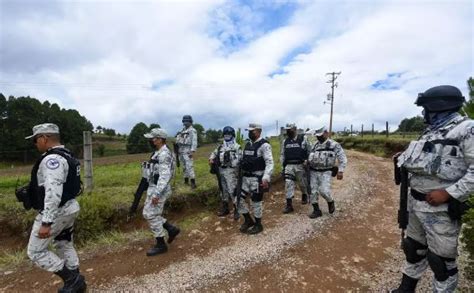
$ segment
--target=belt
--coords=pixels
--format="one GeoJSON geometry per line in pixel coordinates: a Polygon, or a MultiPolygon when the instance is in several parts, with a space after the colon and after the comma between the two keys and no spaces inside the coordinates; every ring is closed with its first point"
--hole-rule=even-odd
{"type": "Polygon", "coordinates": [[[419,192],[413,189],[410,189],[411,196],[415,199],[419,201],[426,201],[426,196],[427,194],[419,192]]]}
{"type": "Polygon", "coordinates": [[[262,175],[258,175],[251,173],[243,173],[242,176],[245,177],[251,177],[260,178],[264,176],[262,175]]]}
{"type": "Polygon", "coordinates": [[[286,160],[285,165],[294,165],[303,164],[304,161],[294,160],[290,160],[292,161],[287,161],[286,160]]]}
{"type": "Polygon", "coordinates": [[[310,167],[310,170],[318,172],[321,172],[332,171],[332,168],[318,169],[317,169],[310,167]]]}

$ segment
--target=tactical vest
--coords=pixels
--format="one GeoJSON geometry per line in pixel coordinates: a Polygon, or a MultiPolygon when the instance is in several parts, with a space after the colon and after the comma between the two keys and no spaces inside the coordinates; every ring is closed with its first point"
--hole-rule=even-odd
{"type": "Polygon", "coordinates": [[[61,207],[68,201],[81,194],[82,190],[81,188],[80,169],[80,162],[75,158],[69,150],[62,148],[53,148],[50,149],[38,159],[32,169],[30,183],[28,188],[28,192],[33,208],[40,211],[44,210],[44,205],[45,191],[44,186],[39,186],[38,183],[37,174],[40,164],[47,155],[54,154],[64,157],[68,164],[68,172],[66,181],[63,185],[63,191],[59,207],[61,207]]]}
{"type": "Polygon", "coordinates": [[[314,169],[330,169],[335,166],[336,162],[336,157],[335,148],[330,146],[332,145],[328,139],[325,144],[315,145],[316,148],[313,148],[312,153],[313,153],[311,158],[309,161],[310,167],[314,169]]]}
{"type": "Polygon", "coordinates": [[[299,134],[295,140],[288,138],[286,138],[284,142],[284,155],[285,159],[284,164],[302,164],[307,158],[307,152],[302,148],[302,144],[304,140],[304,136],[299,134]]]}
{"type": "Polygon", "coordinates": [[[236,153],[238,152],[234,149],[229,149],[222,151],[224,148],[223,144],[218,147],[216,159],[218,166],[222,168],[231,168],[235,167],[235,162],[233,165],[233,162],[237,160],[236,153]]]}
{"type": "Polygon", "coordinates": [[[429,139],[422,139],[425,134],[421,136],[420,140],[410,142],[409,146],[400,157],[400,165],[402,165],[411,173],[419,175],[429,175],[434,176],[442,180],[457,181],[467,173],[468,166],[464,159],[458,140],[446,138],[447,134],[455,127],[467,119],[462,119],[453,122],[437,132],[429,139]]]}
{"type": "Polygon", "coordinates": [[[242,164],[241,166],[243,171],[247,172],[264,171],[266,166],[263,156],[258,157],[258,150],[264,143],[268,143],[268,140],[262,139],[252,145],[249,141],[245,146],[242,160],[242,164]]]}

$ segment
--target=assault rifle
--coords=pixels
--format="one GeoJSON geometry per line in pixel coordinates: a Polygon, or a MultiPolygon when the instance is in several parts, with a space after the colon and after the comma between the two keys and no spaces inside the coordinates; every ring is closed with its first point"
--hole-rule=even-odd
{"type": "Polygon", "coordinates": [[[398,167],[397,162],[398,164],[398,156],[393,157],[394,167],[394,177],[396,185],[400,185],[400,203],[398,213],[398,221],[399,227],[402,231],[401,230],[401,234],[402,242],[405,235],[405,231],[408,225],[409,217],[409,213],[407,208],[408,202],[408,173],[405,167],[398,167]]]}

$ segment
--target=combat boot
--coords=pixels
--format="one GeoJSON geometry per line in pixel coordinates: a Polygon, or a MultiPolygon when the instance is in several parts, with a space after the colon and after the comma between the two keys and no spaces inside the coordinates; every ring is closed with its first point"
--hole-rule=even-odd
{"type": "Polygon", "coordinates": [[[392,293],[414,293],[418,282],[418,279],[415,279],[403,274],[402,280],[400,286],[396,289],[389,291],[392,293]]]}
{"type": "Polygon", "coordinates": [[[146,255],[149,256],[154,256],[154,255],[166,253],[168,249],[164,241],[164,237],[157,237],[156,240],[156,245],[147,251],[146,255]]]}
{"type": "Polygon", "coordinates": [[[184,178],[184,183],[185,185],[189,185],[189,178],[184,178]]]}
{"type": "Polygon", "coordinates": [[[248,229],[253,226],[255,225],[255,223],[251,217],[249,213],[244,213],[243,215],[244,219],[244,223],[242,224],[240,228],[240,232],[245,233],[247,233],[248,229]]]}
{"type": "Polygon", "coordinates": [[[63,293],[74,293],[78,292],[81,293],[86,291],[86,289],[87,285],[86,285],[84,276],[80,275],[78,270],[70,270],[65,266],[59,271],[55,272],[55,274],[59,276],[63,281],[64,282],[64,286],[58,290],[58,292],[63,293]]]}
{"type": "Polygon", "coordinates": [[[228,206],[228,202],[224,201],[221,202],[221,207],[217,215],[219,216],[217,217],[224,217],[230,213],[229,207],[228,206]]]}
{"type": "Polygon", "coordinates": [[[328,210],[330,214],[333,214],[335,211],[335,205],[334,201],[330,201],[332,202],[328,202],[328,210]]]}
{"type": "Polygon", "coordinates": [[[263,231],[263,227],[261,223],[261,218],[256,218],[255,216],[255,225],[248,230],[247,233],[250,234],[257,234],[263,231]]]}
{"type": "Polygon", "coordinates": [[[321,217],[322,215],[322,211],[320,209],[318,204],[316,203],[317,204],[312,204],[313,208],[313,212],[308,216],[313,219],[316,218],[321,217]]]}
{"type": "Polygon", "coordinates": [[[284,214],[290,213],[294,211],[292,204],[292,199],[290,198],[291,199],[286,199],[286,205],[283,211],[284,214]]]}
{"type": "Polygon", "coordinates": [[[303,205],[308,203],[308,198],[307,194],[302,194],[302,197],[301,204],[303,204],[303,205]]]}
{"type": "Polygon", "coordinates": [[[238,221],[240,217],[240,214],[235,204],[233,206],[234,208],[233,213],[233,217],[234,221],[238,221]]]}
{"type": "Polygon", "coordinates": [[[190,181],[191,183],[191,187],[192,189],[196,189],[196,186],[195,179],[191,179],[190,181]]]}
{"type": "Polygon", "coordinates": [[[180,233],[180,229],[178,227],[171,225],[168,221],[163,224],[164,229],[168,232],[168,238],[167,242],[168,244],[172,243],[176,236],[180,233]]]}

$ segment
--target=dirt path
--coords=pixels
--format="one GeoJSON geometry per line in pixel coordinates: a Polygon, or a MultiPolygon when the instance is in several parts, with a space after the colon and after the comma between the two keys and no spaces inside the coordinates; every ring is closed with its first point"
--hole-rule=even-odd
{"type": "MultiPolygon", "coordinates": [[[[320,202],[324,216],[315,220],[307,218],[311,206],[301,206],[298,195],[295,201],[296,212],[289,215],[281,215],[284,199],[282,183],[276,184],[265,200],[264,221],[265,232],[255,236],[243,235],[238,232],[238,224],[228,218],[204,217],[196,229],[183,232],[165,255],[150,258],[145,256],[145,251],[153,241],[136,241],[120,252],[94,254],[81,262],[81,269],[88,281],[91,291],[143,290],[148,291],[169,291],[242,292],[292,292],[296,291],[311,292],[383,291],[397,283],[400,276],[399,268],[403,258],[399,248],[399,231],[396,224],[397,190],[392,181],[391,161],[362,153],[349,151],[349,165],[343,181],[334,181],[333,188],[337,211],[332,215],[327,215],[327,207],[322,198],[320,202]]],[[[1,278],[0,291],[52,291],[60,285],[59,278],[36,268],[27,272],[17,272],[1,278]]],[[[461,287],[467,290],[474,287],[461,277],[461,287]]],[[[429,286],[428,275],[421,284],[426,290],[429,286]]]]}

